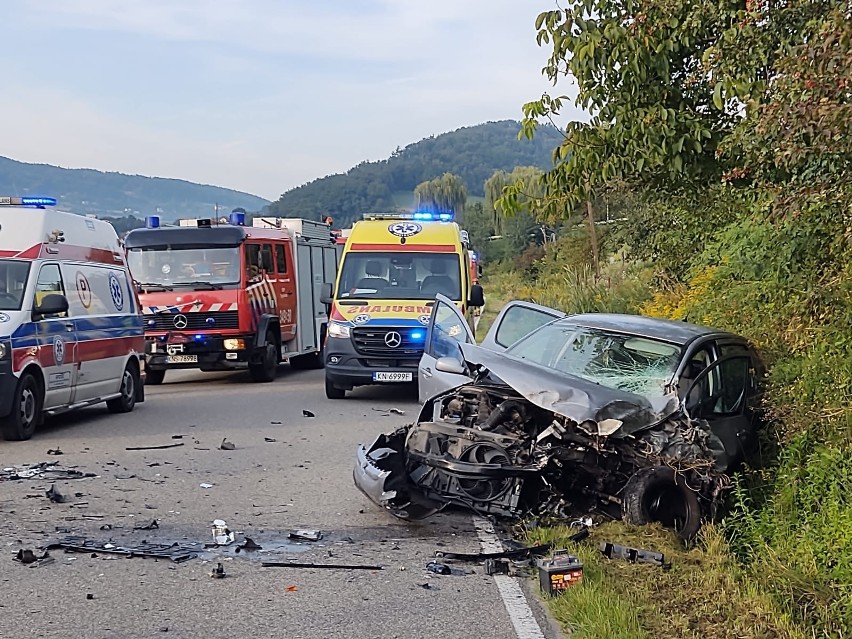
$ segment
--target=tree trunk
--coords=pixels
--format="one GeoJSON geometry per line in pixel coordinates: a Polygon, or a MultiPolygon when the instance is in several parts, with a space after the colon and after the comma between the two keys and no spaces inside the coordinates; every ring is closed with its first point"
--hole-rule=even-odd
{"type": "Polygon", "coordinates": [[[593,207],[591,199],[587,199],[586,203],[588,223],[589,223],[589,233],[592,255],[592,263],[594,272],[596,279],[600,277],[599,255],[593,207]]]}

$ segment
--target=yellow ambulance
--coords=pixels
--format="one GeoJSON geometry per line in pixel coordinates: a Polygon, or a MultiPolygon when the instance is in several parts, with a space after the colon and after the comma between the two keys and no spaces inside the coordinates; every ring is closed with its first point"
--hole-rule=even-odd
{"type": "Polygon", "coordinates": [[[361,385],[414,383],[417,379],[418,365],[424,350],[431,310],[437,293],[454,301],[470,325],[474,327],[474,310],[484,304],[483,288],[471,280],[470,249],[468,236],[447,213],[414,212],[399,214],[368,215],[354,224],[346,240],[335,287],[328,286],[323,292],[323,300],[332,307],[324,352],[326,396],[331,399],[343,399],[347,391],[361,385]]]}

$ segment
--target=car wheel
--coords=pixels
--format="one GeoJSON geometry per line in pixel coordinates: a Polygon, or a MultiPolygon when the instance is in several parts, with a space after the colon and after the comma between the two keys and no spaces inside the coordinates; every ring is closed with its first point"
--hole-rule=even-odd
{"type": "Polygon", "coordinates": [[[137,392],[140,382],[139,374],[133,365],[128,363],[123,373],[120,390],[120,396],[106,402],[108,410],[113,413],[129,413],[134,409],[137,397],[137,392]]]}
{"type": "Polygon", "coordinates": [[[660,522],[664,527],[673,528],[681,538],[689,540],[696,535],[701,525],[701,511],[697,493],[688,486],[684,476],[668,467],[657,467],[639,471],[632,476],[624,489],[623,506],[623,518],[628,524],[643,525],[653,522],[660,522]]]}
{"type": "Polygon", "coordinates": [[[250,364],[249,369],[253,381],[264,383],[273,381],[276,377],[278,365],[278,360],[277,343],[274,335],[271,331],[266,334],[264,347],[260,363],[254,364],[250,364]]]}
{"type": "Polygon", "coordinates": [[[337,387],[326,377],[325,382],[325,387],[326,397],[329,399],[344,399],[346,395],[346,391],[337,387]]]}
{"type": "Polygon", "coordinates": [[[6,441],[21,441],[30,439],[34,433],[41,416],[44,400],[43,391],[37,379],[31,373],[23,373],[17,385],[13,398],[11,414],[0,420],[0,433],[6,441]]]}
{"type": "Polygon", "coordinates": [[[146,385],[160,385],[163,383],[166,372],[166,369],[150,369],[150,368],[146,370],[146,385]]]}

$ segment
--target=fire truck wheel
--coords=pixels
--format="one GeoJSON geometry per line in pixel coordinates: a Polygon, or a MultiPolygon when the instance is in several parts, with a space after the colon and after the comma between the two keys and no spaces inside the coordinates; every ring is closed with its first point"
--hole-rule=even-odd
{"type": "Polygon", "coordinates": [[[326,395],[328,399],[344,399],[347,392],[343,389],[338,388],[326,377],[325,383],[325,387],[326,395]]]}
{"type": "Polygon", "coordinates": [[[132,411],[135,407],[137,395],[137,390],[140,383],[140,378],[139,373],[133,364],[128,363],[123,374],[120,390],[120,396],[106,402],[108,410],[112,413],[127,413],[132,411]]]}
{"type": "Polygon", "coordinates": [[[278,362],[278,349],[274,334],[268,331],[266,337],[261,359],[259,363],[249,365],[249,371],[254,382],[270,382],[274,380],[277,374],[278,362]]]}
{"type": "Polygon", "coordinates": [[[148,368],[146,372],[146,378],[145,385],[160,385],[163,383],[166,372],[166,369],[152,369],[148,368]]]}
{"type": "Polygon", "coordinates": [[[31,438],[41,417],[44,398],[42,388],[37,379],[31,373],[24,373],[21,377],[15,391],[12,414],[0,420],[0,433],[6,441],[23,441],[31,438]]]}

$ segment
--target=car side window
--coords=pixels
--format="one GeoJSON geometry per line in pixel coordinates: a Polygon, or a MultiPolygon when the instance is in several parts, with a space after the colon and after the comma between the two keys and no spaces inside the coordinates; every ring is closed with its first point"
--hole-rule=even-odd
{"type": "Polygon", "coordinates": [[[724,415],[735,414],[741,411],[746,397],[746,393],[750,385],[750,377],[749,373],[750,363],[748,355],[743,355],[720,361],[718,368],[719,387],[711,407],[711,413],[717,415],[724,415]]]}
{"type": "Polygon", "coordinates": [[[469,336],[466,328],[456,312],[446,304],[442,302],[436,302],[430,343],[429,348],[429,353],[436,358],[445,357],[452,357],[459,358],[460,354],[458,343],[469,343],[469,336]]]}
{"type": "Polygon", "coordinates": [[[554,320],[554,316],[536,309],[523,306],[515,306],[506,311],[495,334],[494,340],[499,346],[508,347],[538,328],[554,320]]]}
{"type": "Polygon", "coordinates": [[[285,250],[284,245],[278,243],[275,247],[276,251],[277,273],[282,274],[287,273],[286,254],[285,250]]]}
{"type": "Polygon", "coordinates": [[[261,265],[260,258],[260,246],[256,244],[246,244],[245,248],[247,277],[249,281],[255,280],[260,274],[260,269],[261,265]]]}
{"type": "MultiPolygon", "coordinates": [[[[40,269],[36,287],[34,305],[40,305],[46,296],[51,295],[65,295],[65,290],[59,266],[58,264],[46,264],[40,269]]],[[[55,317],[66,317],[68,313],[61,313],[55,317]]]]}

